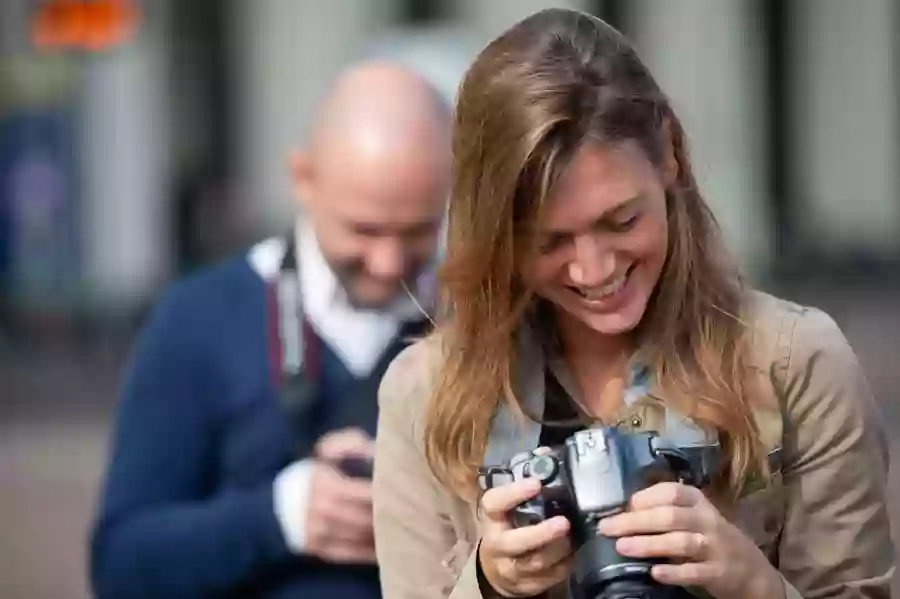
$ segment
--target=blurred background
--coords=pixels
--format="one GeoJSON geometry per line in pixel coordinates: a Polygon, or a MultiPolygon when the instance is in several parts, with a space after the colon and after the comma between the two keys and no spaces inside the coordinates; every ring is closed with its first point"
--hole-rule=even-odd
{"type": "Polygon", "coordinates": [[[900,431],[900,142],[900,4],[895,0],[572,0],[184,0],[106,1],[107,16],[71,30],[47,0],[0,1],[0,598],[86,598],[85,543],[101,476],[120,370],[134,332],[164,284],[286,226],[294,211],[285,163],[286,151],[304,140],[312,108],[338,70],[352,60],[375,56],[395,57],[423,71],[451,98],[465,67],[481,46],[519,18],[546,6],[574,6],[600,15],[632,38],[674,102],[691,137],[698,176],[730,242],[752,280],[765,289],[827,310],[838,321],[861,357],[894,439],[900,431]]]}

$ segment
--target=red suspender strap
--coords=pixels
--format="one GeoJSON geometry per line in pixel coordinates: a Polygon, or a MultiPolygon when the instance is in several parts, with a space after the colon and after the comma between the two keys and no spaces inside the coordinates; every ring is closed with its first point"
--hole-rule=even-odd
{"type": "MultiPolygon", "coordinates": [[[[284,382],[285,374],[283,364],[283,352],[280,329],[280,312],[276,285],[272,283],[266,283],[266,302],[267,346],[270,368],[270,375],[274,386],[279,389],[284,382]]],[[[317,378],[320,374],[320,353],[319,341],[312,327],[307,319],[302,317],[302,332],[304,344],[302,371],[303,376],[317,378]]]]}
{"type": "Polygon", "coordinates": [[[266,335],[271,379],[273,386],[277,389],[281,387],[283,383],[284,376],[282,365],[283,356],[280,337],[279,314],[276,286],[271,283],[266,283],[265,289],[266,293],[266,322],[267,328],[266,335]]]}

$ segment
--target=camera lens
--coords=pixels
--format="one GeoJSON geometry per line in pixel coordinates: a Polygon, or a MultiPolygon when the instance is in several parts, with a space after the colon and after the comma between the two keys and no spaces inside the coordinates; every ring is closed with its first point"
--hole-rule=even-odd
{"type": "Polygon", "coordinates": [[[657,599],[659,593],[653,589],[634,581],[618,581],[610,584],[601,595],[602,599],[657,599]]]}
{"type": "Polygon", "coordinates": [[[580,589],[579,595],[587,599],[658,599],[667,595],[661,593],[661,588],[651,577],[650,570],[654,562],[622,557],[615,550],[615,539],[598,535],[586,541],[576,552],[573,584],[580,589]]]}
{"type": "Polygon", "coordinates": [[[652,586],[642,585],[641,583],[637,583],[629,589],[629,582],[623,581],[608,587],[598,596],[593,599],[697,599],[694,595],[687,591],[679,587],[670,587],[658,585],[652,586]]]}

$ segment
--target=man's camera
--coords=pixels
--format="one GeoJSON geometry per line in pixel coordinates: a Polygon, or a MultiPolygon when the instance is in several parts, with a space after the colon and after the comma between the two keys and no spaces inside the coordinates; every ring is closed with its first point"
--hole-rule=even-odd
{"type": "Polygon", "coordinates": [[[634,493],[659,482],[673,480],[699,487],[708,485],[717,467],[720,452],[718,444],[677,447],[654,432],[623,432],[616,428],[599,426],[575,432],[564,444],[544,451],[525,452],[514,456],[508,464],[487,467],[482,470],[482,486],[487,489],[529,477],[539,477],[543,486],[541,493],[535,498],[520,505],[513,511],[512,518],[515,526],[531,525],[558,515],[566,516],[571,524],[572,543],[576,551],[575,564],[570,582],[570,591],[574,599],[657,599],[684,596],[682,590],[660,585],[650,577],[650,568],[660,560],[645,560],[621,556],[615,550],[615,540],[601,535],[597,525],[602,518],[624,511],[634,493]]]}
{"type": "Polygon", "coordinates": [[[373,459],[353,456],[342,458],[336,463],[336,467],[339,472],[345,476],[352,478],[365,479],[371,480],[373,473],[373,459]]]}

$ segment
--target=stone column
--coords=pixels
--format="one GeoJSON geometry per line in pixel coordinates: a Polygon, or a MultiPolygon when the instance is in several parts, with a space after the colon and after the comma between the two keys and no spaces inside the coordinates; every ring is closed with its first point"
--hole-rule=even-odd
{"type": "Polygon", "coordinates": [[[791,149],[797,170],[799,229],[819,251],[834,255],[847,251],[862,250],[884,256],[896,256],[900,249],[900,124],[898,118],[897,54],[894,39],[896,33],[895,0],[868,0],[864,2],[846,2],[842,0],[797,0],[794,15],[795,36],[789,49],[794,61],[791,71],[796,73],[791,90],[794,103],[791,109],[796,145],[791,149]]]}
{"type": "Polygon", "coordinates": [[[768,226],[767,175],[765,164],[765,83],[761,49],[763,41],[749,21],[743,0],[633,0],[628,3],[629,21],[634,29],[633,37],[641,54],[664,90],[670,97],[691,141],[693,165],[702,190],[722,226],[728,246],[752,276],[765,269],[770,258],[771,234],[768,226]]]}

